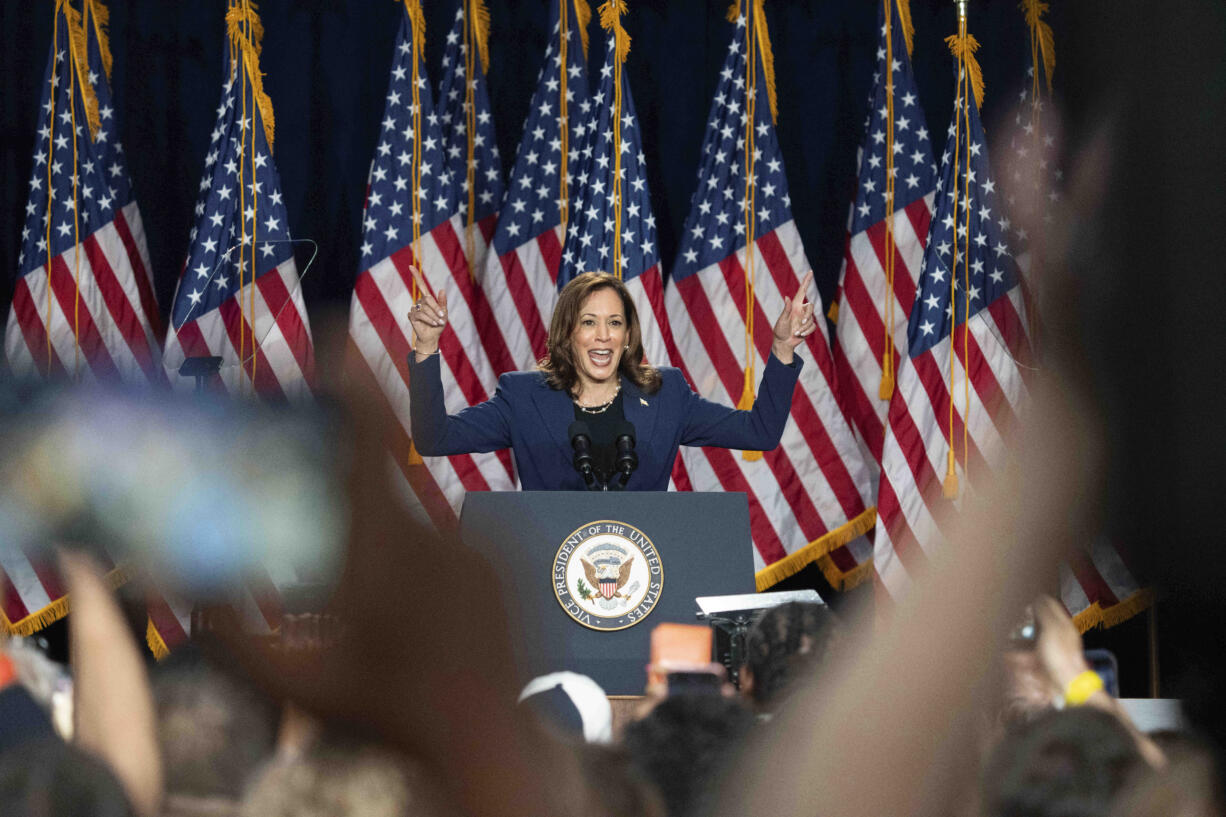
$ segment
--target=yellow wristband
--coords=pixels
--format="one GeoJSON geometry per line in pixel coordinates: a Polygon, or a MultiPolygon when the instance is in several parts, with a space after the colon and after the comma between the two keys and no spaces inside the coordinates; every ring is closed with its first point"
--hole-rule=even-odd
{"type": "Polygon", "coordinates": [[[1092,670],[1086,670],[1077,675],[1067,686],[1064,696],[1064,703],[1069,706],[1078,706],[1086,703],[1093,694],[1104,689],[1104,684],[1102,678],[1092,670]]]}

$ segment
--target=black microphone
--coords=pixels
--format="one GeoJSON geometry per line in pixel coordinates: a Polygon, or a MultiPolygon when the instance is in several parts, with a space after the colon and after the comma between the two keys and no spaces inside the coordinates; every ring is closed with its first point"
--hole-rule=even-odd
{"type": "Polygon", "coordinates": [[[567,433],[574,451],[573,466],[582,476],[589,490],[594,490],[595,481],[594,464],[594,459],[591,449],[591,433],[586,423],[577,420],[570,425],[567,433]]]}
{"type": "Polygon", "coordinates": [[[629,421],[622,421],[617,427],[614,435],[616,448],[615,471],[620,473],[619,488],[624,489],[631,475],[637,467],[639,462],[636,450],[636,439],[634,426],[629,421]]]}

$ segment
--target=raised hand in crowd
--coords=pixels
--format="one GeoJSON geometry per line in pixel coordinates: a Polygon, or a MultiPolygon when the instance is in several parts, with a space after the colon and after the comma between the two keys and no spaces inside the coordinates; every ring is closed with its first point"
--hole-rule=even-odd
{"type": "Polygon", "coordinates": [[[70,623],[70,659],[74,677],[74,743],[106,763],[118,778],[136,812],[143,817],[158,815],[164,786],[161,756],[158,748],[154,705],[149,679],[137,644],[131,635],[122,612],[96,561],[83,552],[61,552],[59,563],[74,608],[70,623]]]}
{"type": "Polygon", "coordinates": [[[419,295],[407,314],[414,332],[414,348],[419,362],[438,350],[439,340],[447,322],[447,297],[445,291],[440,290],[435,297],[432,293],[418,267],[410,267],[419,295]]]}
{"type": "Polygon", "coordinates": [[[1100,709],[1116,717],[1130,732],[1142,756],[1151,766],[1160,767],[1166,763],[1160,748],[1134,725],[1131,719],[1115,699],[1104,690],[1101,680],[1093,672],[1085,657],[1081,635],[1062,605],[1052,597],[1043,595],[1033,605],[1039,632],[1036,644],[1036,654],[1055,688],[1063,697],[1063,703],[1078,705],[1083,704],[1100,709]]]}
{"type": "Polygon", "coordinates": [[[805,299],[813,282],[813,274],[811,269],[802,280],[795,295],[785,301],[784,307],[773,328],[773,341],[772,350],[782,363],[791,364],[793,357],[793,352],[816,328],[814,313],[814,303],[805,299]]]}
{"type": "MultiPolygon", "coordinates": [[[[259,685],[324,720],[382,739],[432,770],[454,812],[502,816],[600,813],[601,797],[586,788],[578,757],[545,735],[516,703],[518,689],[506,616],[495,576],[488,563],[453,538],[444,538],[412,517],[391,485],[385,469],[368,467],[386,456],[387,418],[377,408],[376,397],[351,382],[342,397],[352,420],[353,438],[345,443],[351,454],[347,479],[349,518],[346,562],[329,611],[340,623],[330,648],[281,650],[244,638],[236,622],[213,633],[259,685]]],[[[422,328],[437,331],[430,318],[422,328]]]]}
{"type": "Polygon", "coordinates": [[[1021,458],[998,476],[993,493],[967,506],[960,518],[939,521],[952,534],[948,549],[931,555],[923,577],[908,596],[884,612],[880,628],[861,627],[827,663],[828,671],[796,693],[749,750],[720,797],[717,815],[769,814],[783,817],[820,814],[844,817],[879,817],[883,815],[948,815],[960,792],[973,790],[978,767],[977,738],[990,691],[991,671],[1007,641],[1006,634],[1060,555],[1085,535],[1085,520],[1078,515],[1098,462],[1087,420],[1066,398],[1070,391],[1054,380],[1036,385],[1034,414],[1019,448],[1021,458]]]}

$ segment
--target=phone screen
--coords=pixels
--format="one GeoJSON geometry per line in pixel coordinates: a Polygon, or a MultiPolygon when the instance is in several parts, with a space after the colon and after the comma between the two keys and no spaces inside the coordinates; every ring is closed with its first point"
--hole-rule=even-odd
{"type": "Polygon", "coordinates": [[[722,680],[716,675],[709,672],[670,672],[667,676],[667,687],[668,695],[721,694],[722,690],[722,680]]]}

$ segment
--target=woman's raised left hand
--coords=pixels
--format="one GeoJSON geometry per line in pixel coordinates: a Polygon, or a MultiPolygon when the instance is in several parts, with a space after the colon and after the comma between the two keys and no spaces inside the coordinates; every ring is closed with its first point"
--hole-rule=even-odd
{"type": "Polygon", "coordinates": [[[773,332],[774,338],[772,350],[777,358],[785,364],[791,364],[794,349],[805,341],[806,337],[816,329],[813,303],[806,301],[806,295],[813,281],[813,274],[810,269],[802,280],[796,294],[785,302],[784,308],[774,326],[773,332]]]}

